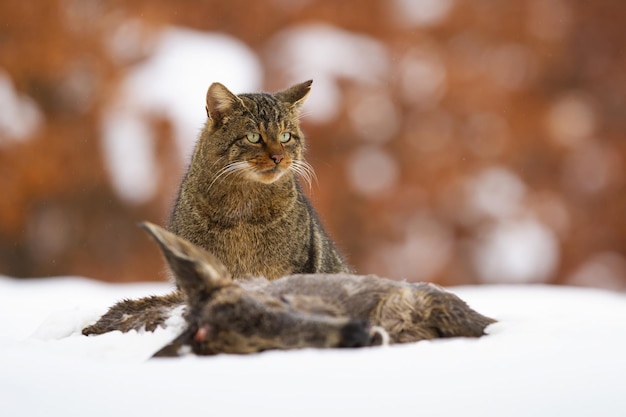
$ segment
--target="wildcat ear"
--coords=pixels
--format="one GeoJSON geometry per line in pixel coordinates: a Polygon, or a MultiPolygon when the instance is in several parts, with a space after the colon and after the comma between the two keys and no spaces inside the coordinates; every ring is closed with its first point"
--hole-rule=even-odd
{"type": "Polygon", "coordinates": [[[276,93],[275,96],[281,101],[290,104],[296,108],[300,108],[304,102],[310,90],[313,80],[309,80],[302,83],[293,86],[283,91],[276,93]]]}
{"type": "Polygon", "coordinates": [[[157,242],[175,276],[177,285],[187,295],[188,301],[191,305],[196,300],[202,298],[214,290],[232,283],[232,279],[230,274],[223,263],[210,253],[173,234],[158,226],[148,222],[144,222],[139,225],[146,230],[157,242]]]}
{"type": "Polygon", "coordinates": [[[237,104],[241,103],[241,100],[234,94],[227,89],[223,84],[215,82],[217,83],[212,83],[207,92],[206,99],[206,109],[208,117],[215,122],[219,123],[229,113],[230,113],[237,104]]]}

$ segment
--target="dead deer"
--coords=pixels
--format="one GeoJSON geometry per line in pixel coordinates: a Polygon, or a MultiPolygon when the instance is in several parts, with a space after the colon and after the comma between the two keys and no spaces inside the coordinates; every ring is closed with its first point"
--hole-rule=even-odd
{"type": "Polygon", "coordinates": [[[175,276],[178,290],[168,295],[120,301],[94,324],[82,330],[85,335],[99,334],[115,330],[126,331],[144,329],[151,331],[163,325],[175,308],[184,305],[187,328],[170,344],[157,352],[154,356],[177,356],[186,350],[201,355],[224,353],[250,353],[273,349],[288,349],[308,347],[362,347],[386,342],[402,343],[442,337],[481,337],[487,326],[495,321],[476,312],[457,296],[431,284],[399,282],[371,275],[327,274],[291,275],[271,281],[262,278],[234,281],[222,263],[210,253],[155,225],[144,222],[143,227],[155,238],[175,276]]]}

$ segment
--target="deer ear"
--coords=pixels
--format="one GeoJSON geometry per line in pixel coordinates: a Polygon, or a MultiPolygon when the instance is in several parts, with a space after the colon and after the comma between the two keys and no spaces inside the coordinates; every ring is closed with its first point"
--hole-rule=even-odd
{"type": "Polygon", "coordinates": [[[275,96],[281,101],[291,105],[292,106],[297,109],[301,107],[310,91],[313,80],[309,80],[302,83],[293,86],[283,91],[276,93],[275,96]]]}
{"type": "Polygon", "coordinates": [[[234,94],[228,90],[225,86],[220,83],[212,83],[208,90],[206,97],[206,107],[207,115],[213,122],[218,124],[222,122],[223,118],[232,112],[237,105],[242,104],[241,100],[234,94]]]}
{"type": "Polygon", "coordinates": [[[178,337],[155,353],[152,357],[154,358],[163,357],[179,357],[191,352],[190,342],[193,336],[193,332],[189,327],[180,335],[178,337]]]}
{"type": "Polygon", "coordinates": [[[177,285],[186,295],[190,302],[197,299],[202,298],[216,289],[232,284],[232,278],[225,265],[209,252],[196,246],[174,234],[158,226],[148,222],[144,222],[139,225],[146,230],[157,242],[175,276],[177,285]]]}

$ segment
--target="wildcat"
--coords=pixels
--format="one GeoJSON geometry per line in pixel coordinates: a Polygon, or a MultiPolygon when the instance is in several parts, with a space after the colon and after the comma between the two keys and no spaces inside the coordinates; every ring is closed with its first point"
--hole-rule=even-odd
{"type": "Polygon", "coordinates": [[[235,279],[253,276],[264,276],[271,280],[292,273],[327,273],[350,272],[350,268],[325,231],[313,207],[303,193],[297,177],[301,176],[310,183],[313,172],[311,166],[304,160],[305,140],[299,125],[300,109],[310,90],[312,81],[307,81],[275,94],[260,93],[235,95],[220,83],[214,83],[209,87],[206,97],[207,120],[195,148],[191,162],[181,184],[169,221],[168,230],[189,241],[213,253],[228,269],[235,279]]]}

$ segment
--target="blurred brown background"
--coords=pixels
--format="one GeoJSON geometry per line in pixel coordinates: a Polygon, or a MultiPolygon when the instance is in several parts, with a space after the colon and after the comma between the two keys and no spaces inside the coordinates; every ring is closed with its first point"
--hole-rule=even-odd
{"type": "Polygon", "coordinates": [[[19,277],[79,275],[110,281],[159,280],[166,276],[157,248],[135,225],[142,219],[164,224],[179,180],[204,117],[203,96],[210,82],[221,81],[235,92],[274,91],[313,77],[313,90],[305,108],[304,128],[308,141],[308,161],[315,167],[319,181],[309,192],[325,223],[359,272],[452,285],[488,283],[548,283],[592,286],[622,290],[626,289],[626,24],[625,1],[526,0],[522,1],[468,0],[264,0],[252,1],[78,0],[2,1],[0,10],[0,274],[19,277]]]}

